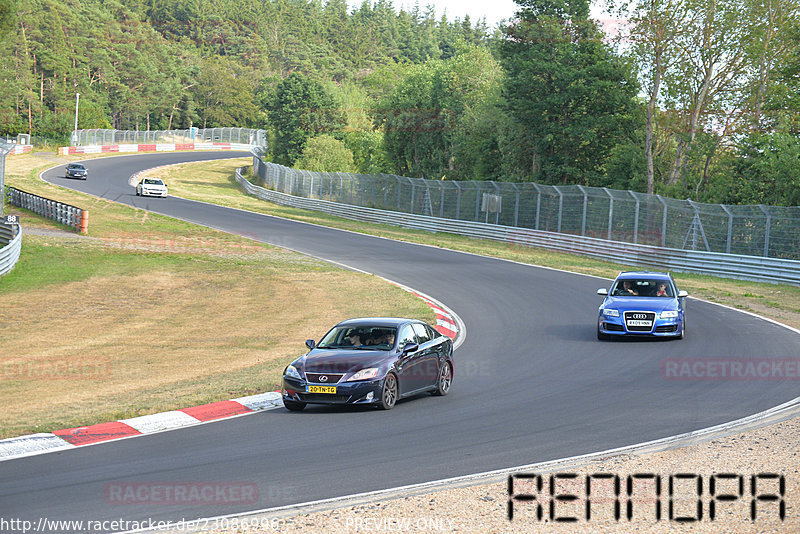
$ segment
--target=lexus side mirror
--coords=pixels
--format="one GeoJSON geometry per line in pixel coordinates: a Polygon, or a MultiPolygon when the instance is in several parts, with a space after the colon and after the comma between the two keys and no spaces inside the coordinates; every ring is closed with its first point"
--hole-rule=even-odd
{"type": "Polygon", "coordinates": [[[307,347],[311,350],[316,346],[315,341],[312,339],[308,339],[305,343],[307,347]]]}
{"type": "Polygon", "coordinates": [[[405,344],[402,348],[402,353],[405,354],[412,352],[414,352],[418,350],[419,346],[417,343],[410,342],[405,344]]]}

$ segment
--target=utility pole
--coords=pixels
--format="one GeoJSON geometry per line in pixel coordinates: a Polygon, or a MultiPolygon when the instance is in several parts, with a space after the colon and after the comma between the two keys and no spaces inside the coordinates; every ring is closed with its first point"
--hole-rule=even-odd
{"type": "Polygon", "coordinates": [[[79,99],[80,93],[76,93],[75,115],[74,128],[74,145],[77,145],[78,135],[77,131],[78,127],[78,119],[79,99]]]}

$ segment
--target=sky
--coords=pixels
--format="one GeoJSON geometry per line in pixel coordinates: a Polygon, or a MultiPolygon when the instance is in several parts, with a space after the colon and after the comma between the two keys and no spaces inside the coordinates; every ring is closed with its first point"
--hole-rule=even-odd
{"type": "MultiPolygon", "coordinates": [[[[485,17],[487,26],[493,27],[502,19],[510,19],[519,7],[513,0],[421,0],[419,4],[421,8],[429,4],[436,6],[437,17],[446,12],[448,19],[461,18],[468,14],[473,23],[480,19],[485,17]]],[[[417,3],[413,0],[397,0],[393,3],[398,7],[409,9],[417,3]]]]}
{"type": "MultiPolygon", "coordinates": [[[[394,0],[393,4],[397,9],[402,8],[408,12],[416,5],[423,9],[428,5],[432,5],[436,8],[437,20],[444,12],[450,20],[457,18],[463,19],[468,14],[473,24],[481,18],[485,18],[488,27],[492,28],[503,19],[510,19],[519,7],[513,0],[394,0]]],[[[593,18],[600,18],[599,9],[593,4],[592,13],[593,18]]],[[[352,7],[360,4],[362,0],[348,0],[348,4],[352,7]]]]}

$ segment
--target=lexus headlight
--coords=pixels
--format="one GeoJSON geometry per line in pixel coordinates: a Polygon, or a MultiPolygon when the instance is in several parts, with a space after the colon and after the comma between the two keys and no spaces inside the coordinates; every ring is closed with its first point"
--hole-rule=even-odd
{"type": "Polygon", "coordinates": [[[284,372],[284,376],[285,376],[301,380],[302,378],[300,374],[296,368],[292,365],[288,365],[285,370],[284,372]]]}
{"type": "Polygon", "coordinates": [[[378,373],[379,369],[377,368],[366,368],[368,369],[363,369],[357,372],[351,377],[346,381],[355,381],[371,379],[376,377],[378,373]]]}
{"type": "Polygon", "coordinates": [[[673,318],[677,318],[678,316],[678,311],[663,311],[659,314],[662,319],[673,318]]]}
{"type": "Polygon", "coordinates": [[[615,309],[604,309],[603,311],[603,315],[610,317],[619,317],[619,311],[615,309]]]}

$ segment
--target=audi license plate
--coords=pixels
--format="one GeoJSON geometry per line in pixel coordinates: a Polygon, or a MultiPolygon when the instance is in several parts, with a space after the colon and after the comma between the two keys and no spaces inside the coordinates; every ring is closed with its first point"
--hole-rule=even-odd
{"type": "Polygon", "coordinates": [[[336,394],[336,390],[337,390],[336,386],[323,386],[309,385],[307,393],[317,393],[336,394]]]}
{"type": "Polygon", "coordinates": [[[643,327],[652,327],[652,321],[644,320],[627,320],[626,323],[628,326],[643,327]]]}

